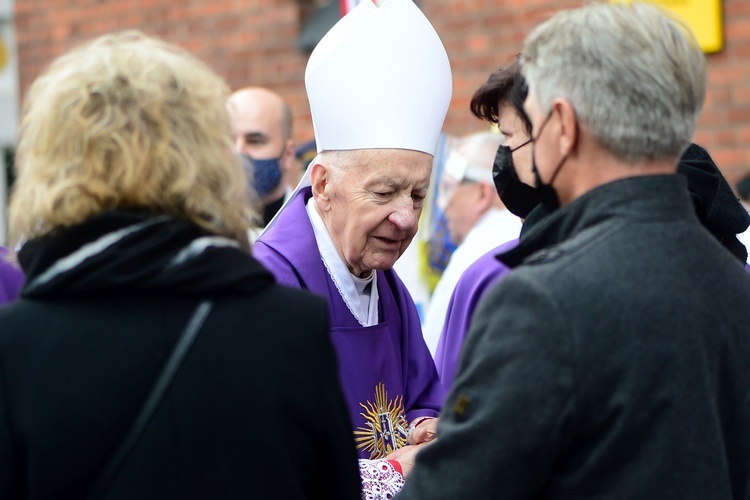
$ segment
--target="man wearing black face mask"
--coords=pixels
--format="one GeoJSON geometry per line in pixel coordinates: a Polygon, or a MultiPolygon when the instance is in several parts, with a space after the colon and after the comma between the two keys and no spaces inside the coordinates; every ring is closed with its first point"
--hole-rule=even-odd
{"type": "Polygon", "coordinates": [[[420,452],[400,497],[405,500],[421,498],[537,498],[541,499],[614,498],[746,499],[750,497],[750,406],[748,402],[750,343],[750,279],[734,234],[748,225],[726,185],[706,167],[703,151],[689,147],[705,96],[706,72],[704,57],[690,30],[647,3],[597,3],[558,13],[528,35],[523,48],[523,74],[530,88],[524,107],[533,125],[533,169],[542,204],[555,210],[522,235],[519,245],[499,257],[512,271],[487,292],[476,311],[460,357],[459,368],[443,409],[436,442],[420,452]],[[706,179],[694,195],[688,191],[691,176],[706,179]],[[677,174],[677,163],[686,151],[684,176],[677,174]],[[713,220],[716,208],[731,209],[720,221],[713,220]]]}
{"type": "Polygon", "coordinates": [[[235,149],[242,157],[246,168],[252,172],[253,188],[262,207],[263,225],[267,224],[277,212],[299,179],[294,166],[294,142],[291,137],[292,125],[292,116],[290,108],[279,95],[267,89],[259,87],[249,87],[234,92],[226,104],[230,116],[235,149]]]}

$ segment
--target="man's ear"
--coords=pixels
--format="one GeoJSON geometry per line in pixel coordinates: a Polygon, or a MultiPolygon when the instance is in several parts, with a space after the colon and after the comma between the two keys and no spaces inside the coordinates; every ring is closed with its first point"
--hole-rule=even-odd
{"type": "Polygon", "coordinates": [[[311,180],[312,193],[317,206],[321,211],[326,212],[330,209],[330,197],[326,189],[329,185],[331,172],[329,168],[316,161],[315,163],[310,166],[311,180]]]}
{"type": "Polygon", "coordinates": [[[575,111],[571,103],[565,99],[556,99],[553,104],[556,111],[560,116],[560,136],[559,147],[561,156],[568,156],[572,154],[577,145],[579,132],[578,123],[575,111]]]}

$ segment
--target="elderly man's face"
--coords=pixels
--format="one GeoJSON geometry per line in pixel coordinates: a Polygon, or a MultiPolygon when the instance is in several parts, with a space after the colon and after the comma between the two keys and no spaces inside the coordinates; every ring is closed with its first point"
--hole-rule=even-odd
{"type": "Polygon", "coordinates": [[[432,157],[425,153],[407,150],[389,149],[351,151],[340,161],[341,177],[337,178],[329,173],[323,196],[316,195],[316,202],[339,254],[351,272],[358,276],[366,276],[370,270],[389,270],[407,247],[416,233],[424,199],[427,193],[432,167],[432,157]]]}

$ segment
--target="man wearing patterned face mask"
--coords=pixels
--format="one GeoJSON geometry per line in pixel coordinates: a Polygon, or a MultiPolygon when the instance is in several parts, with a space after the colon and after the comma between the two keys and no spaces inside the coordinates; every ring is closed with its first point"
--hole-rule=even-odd
{"type": "Polygon", "coordinates": [[[292,125],[292,116],[290,108],[279,95],[267,89],[259,87],[247,87],[233,93],[226,104],[230,116],[235,149],[242,157],[245,168],[252,172],[253,186],[261,206],[264,226],[270,221],[282,205],[298,180],[294,173],[294,162],[295,146],[291,137],[292,125]]]}

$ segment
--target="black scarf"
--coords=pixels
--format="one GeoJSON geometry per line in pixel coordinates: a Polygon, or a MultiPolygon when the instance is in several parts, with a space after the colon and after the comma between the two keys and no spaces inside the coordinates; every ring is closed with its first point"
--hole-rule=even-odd
{"type": "Polygon", "coordinates": [[[202,297],[224,294],[252,294],[274,282],[273,277],[234,240],[214,235],[188,221],[141,211],[127,211],[122,210],[104,213],[69,228],[59,228],[47,235],[27,242],[19,252],[19,261],[28,278],[21,294],[24,298],[69,297],[158,296],[179,296],[202,297]]]}

